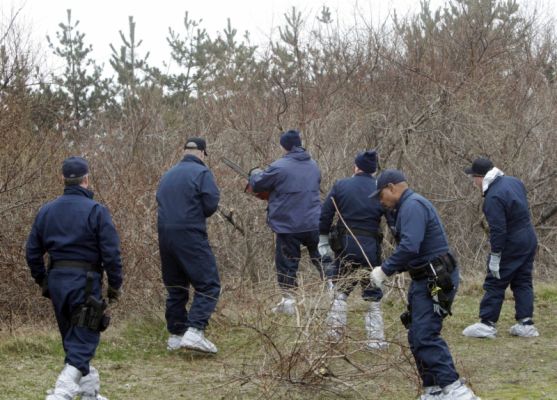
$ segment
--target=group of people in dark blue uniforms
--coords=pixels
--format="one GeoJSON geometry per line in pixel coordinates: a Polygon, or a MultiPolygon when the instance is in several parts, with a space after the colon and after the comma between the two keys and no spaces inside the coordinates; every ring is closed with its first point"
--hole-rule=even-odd
{"type": "MultiPolygon", "coordinates": [[[[381,309],[382,287],[385,280],[396,273],[408,272],[412,280],[408,292],[408,308],[401,316],[423,385],[421,399],[470,400],[479,399],[458,375],[448,346],[441,336],[443,321],[449,314],[459,283],[460,270],[437,211],[429,201],[409,188],[406,177],[400,170],[386,169],[376,178],[378,155],[372,150],[356,154],[352,176],[336,181],[321,206],[320,195],[321,174],[318,165],[304,148],[298,130],[283,132],[279,140],[285,154],[264,170],[255,169],[250,172],[249,185],[254,193],[268,192],[268,224],[275,234],[275,259],[278,283],[283,296],[272,312],[293,315],[299,310],[296,300],[297,276],[302,246],[306,247],[320,277],[330,282],[332,300],[326,319],[329,339],[341,341],[347,326],[347,299],[357,284],[361,286],[363,299],[370,303],[364,317],[368,349],[374,350],[387,348],[381,309]],[[397,245],[394,252],[383,261],[381,218],[386,218],[397,245]]],[[[43,294],[52,300],[66,355],[65,365],[46,400],[72,399],[79,395],[86,400],[101,400],[99,375],[90,362],[109,319],[102,295],[102,274],[106,272],[108,279],[107,295],[109,302],[118,300],[121,294],[122,270],[118,237],[107,208],[92,200],[93,194],[89,189],[88,163],[79,156],[65,159],[62,168],[65,185],[64,194],[41,208],[35,219],[26,247],[27,261],[34,279],[41,286],[43,294]],[[42,259],[47,252],[49,256],[48,268],[42,259]]],[[[203,334],[220,296],[220,279],[215,259],[208,240],[206,220],[218,210],[219,191],[213,175],[204,162],[207,152],[206,140],[196,137],[186,140],[183,159],[164,174],[157,189],[159,246],[163,281],[167,290],[166,311],[169,351],[184,348],[214,354],[218,348],[203,334]],[[190,286],[193,290],[193,299],[188,307],[190,286]]],[[[533,297],[532,276],[536,237],[530,218],[525,187],[518,179],[506,176],[487,159],[478,159],[466,171],[484,194],[484,210],[490,229],[491,249],[480,309],[480,322],[465,329],[463,335],[475,337],[494,337],[506,287],[510,285],[515,295],[517,324],[509,331],[514,336],[531,337],[539,334],[533,323],[533,297]]]]}

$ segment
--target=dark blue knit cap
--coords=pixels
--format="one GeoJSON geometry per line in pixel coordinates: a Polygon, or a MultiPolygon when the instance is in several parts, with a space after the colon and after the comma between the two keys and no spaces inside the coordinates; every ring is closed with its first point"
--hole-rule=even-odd
{"type": "Polygon", "coordinates": [[[281,135],[280,139],[280,143],[282,147],[286,150],[290,151],[293,147],[301,147],[302,143],[299,131],[295,130],[289,130],[281,135]]]}
{"type": "Polygon", "coordinates": [[[89,170],[87,161],[81,157],[73,156],[68,158],[63,161],[62,170],[63,176],[66,178],[73,178],[82,177],[88,174],[89,170]]]}
{"type": "Polygon", "coordinates": [[[371,151],[366,151],[358,154],[355,159],[355,165],[361,170],[366,173],[370,173],[371,174],[375,172],[377,168],[377,153],[373,150],[369,150],[371,151]]]}

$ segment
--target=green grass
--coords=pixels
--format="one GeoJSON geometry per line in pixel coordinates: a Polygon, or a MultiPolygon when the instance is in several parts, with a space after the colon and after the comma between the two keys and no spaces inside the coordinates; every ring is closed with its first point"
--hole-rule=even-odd
{"type": "MultiPolygon", "coordinates": [[[[307,297],[299,319],[271,315],[268,310],[273,299],[242,298],[229,292],[223,298],[207,332],[208,337],[220,348],[217,356],[206,356],[186,351],[170,352],[165,350],[167,335],[162,311],[155,311],[147,317],[116,317],[121,321],[104,333],[93,364],[101,371],[102,393],[112,400],[127,399],[333,399],[411,399],[417,397],[419,383],[406,342],[406,332],[399,322],[398,316],[404,307],[397,294],[391,294],[384,304],[387,337],[393,342],[386,352],[369,352],[363,350],[364,337],[363,316],[366,306],[356,293],[349,299],[349,326],[345,342],[333,346],[324,339],[322,320],[326,311],[326,299],[314,300],[320,293],[307,297]]],[[[475,287],[463,289],[454,306],[454,316],[447,319],[443,335],[449,344],[459,372],[483,399],[557,399],[557,287],[545,284],[536,287],[536,324],[541,333],[540,338],[526,339],[510,337],[507,329],[513,324],[514,303],[510,294],[504,304],[497,340],[466,339],[460,334],[463,328],[477,320],[479,298],[475,287]]],[[[52,387],[62,366],[64,357],[57,331],[52,327],[0,335],[0,399],[42,399],[46,390],[52,387]]]]}

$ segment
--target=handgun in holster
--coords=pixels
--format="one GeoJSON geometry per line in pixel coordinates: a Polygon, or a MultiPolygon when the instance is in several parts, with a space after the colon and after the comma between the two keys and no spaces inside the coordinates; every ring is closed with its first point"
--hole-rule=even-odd
{"type": "Polygon", "coordinates": [[[87,272],[87,281],[85,291],[85,296],[86,300],[84,304],[79,305],[74,311],[71,318],[72,325],[80,327],[86,327],[94,331],[101,332],[105,330],[109,325],[110,321],[110,317],[104,313],[107,308],[107,302],[103,299],[97,299],[91,294],[94,277],[92,272],[87,272]]]}

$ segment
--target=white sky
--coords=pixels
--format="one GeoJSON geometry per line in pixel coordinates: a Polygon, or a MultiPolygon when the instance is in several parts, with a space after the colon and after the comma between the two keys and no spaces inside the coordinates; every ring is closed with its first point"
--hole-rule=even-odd
{"type": "MultiPolygon", "coordinates": [[[[183,32],[183,21],[186,9],[193,20],[203,19],[202,27],[206,28],[211,37],[215,37],[218,30],[222,32],[226,25],[227,17],[231,18],[232,26],[237,29],[240,37],[247,29],[250,33],[253,44],[264,44],[275,28],[284,24],[283,14],[295,5],[310,25],[324,4],[330,8],[333,19],[347,26],[353,25],[355,15],[363,15],[366,20],[378,23],[384,20],[395,8],[400,16],[419,9],[420,0],[181,0],[161,0],[157,2],[141,0],[0,0],[1,21],[4,25],[12,10],[22,9],[19,19],[23,21],[32,33],[34,39],[46,53],[47,43],[45,38],[47,34],[54,39],[59,23],[66,21],[66,9],[72,9],[72,19],[81,21],[78,28],[85,36],[85,43],[93,45],[93,57],[99,65],[104,63],[107,70],[111,53],[110,42],[119,50],[121,43],[118,31],[122,30],[128,37],[128,16],[132,15],[136,24],[136,39],[142,39],[143,43],[139,49],[140,53],[150,52],[149,63],[162,68],[162,61],[170,62],[170,50],[166,42],[169,26],[178,32],[183,32]]],[[[554,15],[555,7],[552,0],[521,0],[521,3],[535,4],[554,15]]],[[[430,0],[432,10],[445,3],[443,0],[430,0]]],[[[52,63],[52,57],[47,63],[52,63]]]]}

